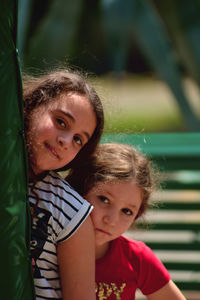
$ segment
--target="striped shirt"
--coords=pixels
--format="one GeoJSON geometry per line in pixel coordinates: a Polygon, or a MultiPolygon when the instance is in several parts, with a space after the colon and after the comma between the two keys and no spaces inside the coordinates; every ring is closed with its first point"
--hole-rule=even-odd
{"type": "Polygon", "coordinates": [[[56,173],[51,170],[46,177],[36,183],[30,183],[29,188],[29,197],[31,209],[32,221],[31,244],[31,253],[34,266],[34,282],[37,299],[62,299],[61,287],[58,269],[57,255],[56,248],[58,243],[70,238],[73,234],[85,220],[92,210],[92,206],[84,199],[65,181],[56,173]]]}

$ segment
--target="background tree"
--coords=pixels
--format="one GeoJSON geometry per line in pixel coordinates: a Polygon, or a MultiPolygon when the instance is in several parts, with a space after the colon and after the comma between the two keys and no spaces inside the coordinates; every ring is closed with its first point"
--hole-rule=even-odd
{"type": "Polygon", "coordinates": [[[135,72],[134,65],[139,55],[140,59],[141,70],[152,71],[165,81],[173,93],[188,129],[192,131],[199,131],[200,127],[199,119],[187,98],[182,81],[184,75],[190,76],[199,84],[200,43],[198,38],[200,34],[200,24],[199,20],[200,6],[198,0],[191,1],[187,0],[180,1],[176,0],[159,1],[143,0],[114,0],[110,1],[104,0],[93,1],[89,0],[80,0],[68,1],[64,0],[52,1],[48,0],[42,1],[29,1],[29,6],[24,6],[25,0],[20,0],[22,8],[19,13],[21,15],[19,29],[21,33],[19,42],[21,55],[24,69],[45,69],[61,63],[70,63],[97,74],[103,74],[112,70],[118,78],[122,71],[135,72]],[[23,14],[25,17],[27,30],[23,30],[23,14]]]}

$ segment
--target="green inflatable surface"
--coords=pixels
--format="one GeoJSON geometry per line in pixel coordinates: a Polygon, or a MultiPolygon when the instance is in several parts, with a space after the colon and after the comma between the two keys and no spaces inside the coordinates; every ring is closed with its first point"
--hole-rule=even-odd
{"type": "Polygon", "coordinates": [[[29,237],[30,233],[29,214],[29,209],[27,199],[27,167],[26,160],[25,141],[23,131],[23,119],[21,79],[16,48],[17,12],[17,1],[13,0],[1,0],[0,19],[0,115],[0,191],[0,236],[1,240],[0,245],[0,299],[5,300],[25,300],[34,299],[34,294],[32,281],[31,264],[29,254],[29,237]]]}

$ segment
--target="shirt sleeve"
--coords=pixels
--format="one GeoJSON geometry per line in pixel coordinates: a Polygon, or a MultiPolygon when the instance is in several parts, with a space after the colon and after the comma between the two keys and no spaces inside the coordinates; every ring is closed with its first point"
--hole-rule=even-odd
{"type": "Polygon", "coordinates": [[[76,232],[83,222],[84,222],[91,212],[93,208],[93,206],[89,204],[85,199],[80,208],[70,221],[67,224],[59,234],[57,238],[57,242],[61,242],[69,238],[76,232]]]}
{"type": "Polygon", "coordinates": [[[142,242],[140,243],[141,249],[140,266],[139,279],[138,284],[140,289],[144,295],[147,295],[155,292],[161,288],[171,280],[170,275],[169,273],[163,264],[150,248],[147,246],[142,242]]]}
{"type": "Polygon", "coordinates": [[[67,181],[63,180],[56,172],[51,171],[43,180],[37,183],[37,192],[40,198],[39,204],[44,206],[49,212],[51,216],[49,222],[49,235],[53,243],[57,244],[71,237],[86,219],[91,212],[94,207],[82,197],[69,185],[67,181]]]}

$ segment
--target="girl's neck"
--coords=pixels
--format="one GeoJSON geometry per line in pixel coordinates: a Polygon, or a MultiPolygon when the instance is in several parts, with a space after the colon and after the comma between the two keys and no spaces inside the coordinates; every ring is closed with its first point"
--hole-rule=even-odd
{"type": "Polygon", "coordinates": [[[96,245],[95,250],[95,256],[96,260],[99,259],[103,258],[106,254],[107,253],[112,242],[107,242],[109,243],[106,243],[102,245],[96,245]]]}

